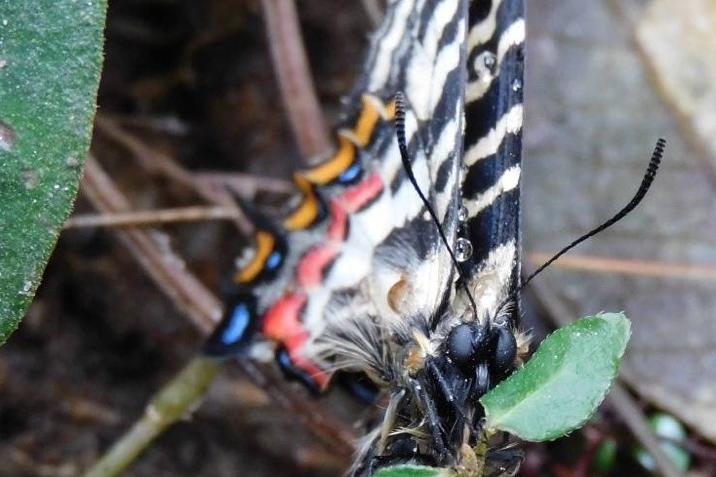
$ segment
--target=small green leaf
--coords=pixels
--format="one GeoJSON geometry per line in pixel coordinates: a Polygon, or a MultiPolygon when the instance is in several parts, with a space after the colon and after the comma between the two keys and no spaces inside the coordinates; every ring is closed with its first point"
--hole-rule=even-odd
{"type": "MultiPolygon", "coordinates": [[[[689,454],[680,445],[686,441],[687,437],[687,433],[682,424],[675,418],[669,414],[661,413],[657,413],[649,418],[649,425],[658,438],[664,439],[660,445],[666,455],[671,461],[675,468],[682,473],[689,469],[691,458],[689,454]]],[[[652,457],[644,448],[640,446],[635,451],[635,457],[638,462],[648,470],[654,471],[656,466],[652,457]]]]}
{"type": "Polygon", "coordinates": [[[423,466],[407,465],[399,465],[397,466],[383,468],[374,474],[374,477],[447,477],[453,473],[446,469],[436,468],[423,466]]]}
{"type": "Polygon", "coordinates": [[[620,360],[630,335],[630,323],[622,313],[610,313],[582,319],[555,332],[546,338],[527,364],[480,399],[485,409],[488,428],[503,430],[529,441],[540,441],[556,439],[583,425],[594,412],[603,399],[617,374],[620,360]]]}
{"type": "Polygon", "coordinates": [[[617,442],[613,439],[607,439],[599,445],[594,455],[591,465],[591,469],[600,474],[608,474],[612,472],[615,465],[617,453],[617,442]]]}
{"type": "Polygon", "coordinates": [[[55,0],[38,4],[20,1],[0,0],[0,346],[17,326],[33,296],[61,227],[71,209],[89,142],[102,60],[102,43],[106,0],[55,0]]]}

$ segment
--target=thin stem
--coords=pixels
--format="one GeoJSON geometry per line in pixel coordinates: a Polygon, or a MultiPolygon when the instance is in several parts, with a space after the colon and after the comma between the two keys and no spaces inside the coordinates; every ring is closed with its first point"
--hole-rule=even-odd
{"type": "Polygon", "coordinates": [[[190,361],[183,370],[161,389],[148,404],[143,415],[112,447],[97,463],[85,473],[83,477],[109,477],[118,475],[130,465],[149,445],[156,438],[169,426],[181,419],[187,418],[199,405],[206,391],[220,368],[220,362],[202,357],[197,357],[190,361]]]}
{"type": "Polygon", "coordinates": [[[108,214],[87,214],[71,216],[64,225],[64,229],[94,227],[123,227],[146,226],[183,222],[197,222],[213,220],[234,220],[237,216],[234,210],[221,207],[211,207],[196,206],[192,207],[174,208],[167,209],[108,214]]]}
{"type": "MultiPolygon", "coordinates": [[[[560,257],[552,266],[556,268],[601,273],[609,273],[634,276],[687,279],[692,280],[716,280],[716,266],[650,261],[623,259],[578,255],[560,257]]],[[[531,253],[526,257],[531,264],[538,265],[549,259],[552,255],[541,253],[531,253]]]]}
{"type": "Polygon", "coordinates": [[[239,231],[245,236],[250,236],[253,232],[253,226],[241,212],[230,195],[226,192],[219,189],[214,189],[197,180],[193,174],[181,166],[169,156],[153,149],[136,137],[123,129],[112,120],[100,115],[96,115],[95,122],[96,130],[111,139],[123,145],[134,157],[143,168],[150,172],[163,175],[175,182],[195,191],[200,197],[209,202],[220,206],[234,209],[237,216],[235,223],[239,231]]]}
{"type": "MultiPolygon", "coordinates": [[[[130,229],[124,230],[115,228],[114,232],[127,247],[132,255],[165,294],[175,305],[205,336],[215,327],[222,314],[222,304],[184,265],[183,260],[168,247],[164,240],[157,240],[162,235],[155,229],[130,229]]],[[[353,450],[351,443],[355,437],[350,429],[335,419],[317,404],[302,399],[302,395],[287,391],[285,383],[274,378],[269,374],[264,374],[250,361],[242,361],[237,363],[242,373],[253,383],[265,391],[279,407],[284,409],[303,423],[336,458],[348,460],[353,450]]],[[[106,213],[122,213],[130,210],[130,203],[91,155],[86,162],[82,191],[99,211],[106,213]]]]}
{"type": "Polygon", "coordinates": [[[328,135],[328,130],[315,91],[304,47],[294,0],[262,0],[263,17],[267,30],[273,65],[280,88],[282,101],[287,114],[292,131],[304,161],[315,156],[328,153],[333,146],[328,135]]]}

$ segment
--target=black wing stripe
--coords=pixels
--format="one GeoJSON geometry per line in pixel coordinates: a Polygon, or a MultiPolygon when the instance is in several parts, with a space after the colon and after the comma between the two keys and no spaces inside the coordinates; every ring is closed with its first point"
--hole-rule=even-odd
{"type": "MultiPolygon", "coordinates": [[[[488,125],[490,127],[485,134],[477,138],[475,142],[465,149],[464,159],[464,163],[468,168],[473,166],[478,162],[493,155],[498,152],[500,146],[508,134],[520,134],[523,124],[523,107],[521,102],[511,106],[508,110],[504,111],[501,115],[496,117],[494,122],[488,125]]],[[[519,155],[509,154],[505,161],[507,167],[512,164],[521,162],[519,155]]]]}
{"type": "MultiPolygon", "coordinates": [[[[464,166],[462,196],[464,206],[467,211],[467,219],[462,232],[469,238],[473,248],[472,257],[462,265],[462,273],[473,284],[487,273],[497,273],[501,277],[496,285],[498,297],[485,304],[488,308],[494,307],[517,285],[519,278],[520,215],[519,211],[523,114],[523,79],[525,28],[523,0],[501,0],[485,1],[474,0],[471,9],[470,27],[468,37],[468,83],[466,89],[466,124],[463,161],[464,166]]],[[[520,312],[514,307],[515,317],[520,312]]]]}
{"type": "Polygon", "coordinates": [[[463,272],[470,276],[482,269],[482,261],[488,257],[493,248],[516,240],[519,223],[519,216],[511,212],[519,205],[519,189],[513,189],[501,194],[493,200],[490,207],[483,210],[469,221],[467,227],[473,246],[473,257],[483,257],[480,262],[473,260],[466,262],[463,267],[463,272]]]}
{"type": "Polygon", "coordinates": [[[520,180],[521,170],[519,165],[515,165],[503,171],[498,180],[482,192],[473,196],[467,201],[465,205],[469,218],[475,217],[482,212],[491,207],[494,203],[501,195],[517,189],[520,180]]]}
{"type": "MultiPolygon", "coordinates": [[[[508,156],[519,150],[520,144],[520,130],[515,132],[506,134],[498,149],[494,154],[490,155],[479,161],[467,169],[463,185],[462,193],[467,202],[478,195],[483,193],[492,187],[495,177],[500,177],[500,171],[497,169],[500,158],[508,156]]],[[[514,162],[513,166],[519,164],[518,160],[514,162]]],[[[508,168],[512,166],[504,165],[508,168]]]]}

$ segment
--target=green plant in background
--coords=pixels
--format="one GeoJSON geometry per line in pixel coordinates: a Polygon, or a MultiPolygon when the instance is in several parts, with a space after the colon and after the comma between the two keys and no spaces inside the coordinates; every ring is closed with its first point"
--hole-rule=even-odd
{"type": "MultiPolygon", "coordinates": [[[[681,472],[685,472],[689,469],[691,458],[689,454],[681,447],[686,441],[688,437],[687,431],[681,423],[674,417],[668,414],[662,413],[656,413],[649,418],[649,425],[656,436],[662,439],[661,446],[664,451],[676,469],[681,472]]],[[[647,450],[640,446],[633,450],[634,458],[645,468],[650,471],[656,471],[654,460],[647,450]]]]}
{"type": "MultiPolygon", "coordinates": [[[[527,364],[480,399],[485,411],[485,427],[488,433],[506,431],[527,441],[544,441],[557,439],[582,426],[591,416],[602,401],[618,373],[619,364],[630,335],[630,321],[621,313],[606,313],[591,317],[587,317],[558,330],[546,338],[527,364]]],[[[452,474],[447,470],[416,466],[398,466],[378,471],[377,477],[442,477],[452,474]]]]}
{"type": "Polygon", "coordinates": [[[57,0],[42,3],[42,8],[13,0],[0,0],[0,346],[14,330],[32,299],[61,228],[71,210],[89,144],[102,62],[103,31],[106,11],[106,0],[57,0]]]}

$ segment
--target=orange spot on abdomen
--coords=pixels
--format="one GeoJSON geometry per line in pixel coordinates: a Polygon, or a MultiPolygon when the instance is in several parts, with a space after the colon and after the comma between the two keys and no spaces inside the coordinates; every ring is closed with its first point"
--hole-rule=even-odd
{"type": "Polygon", "coordinates": [[[250,282],[257,277],[263,268],[269,256],[274,249],[275,241],[274,237],[269,232],[258,230],[255,235],[256,249],[254,256],[248,265],[247,265],[235,274],[234,281],[241,284],[250,282]]]}

